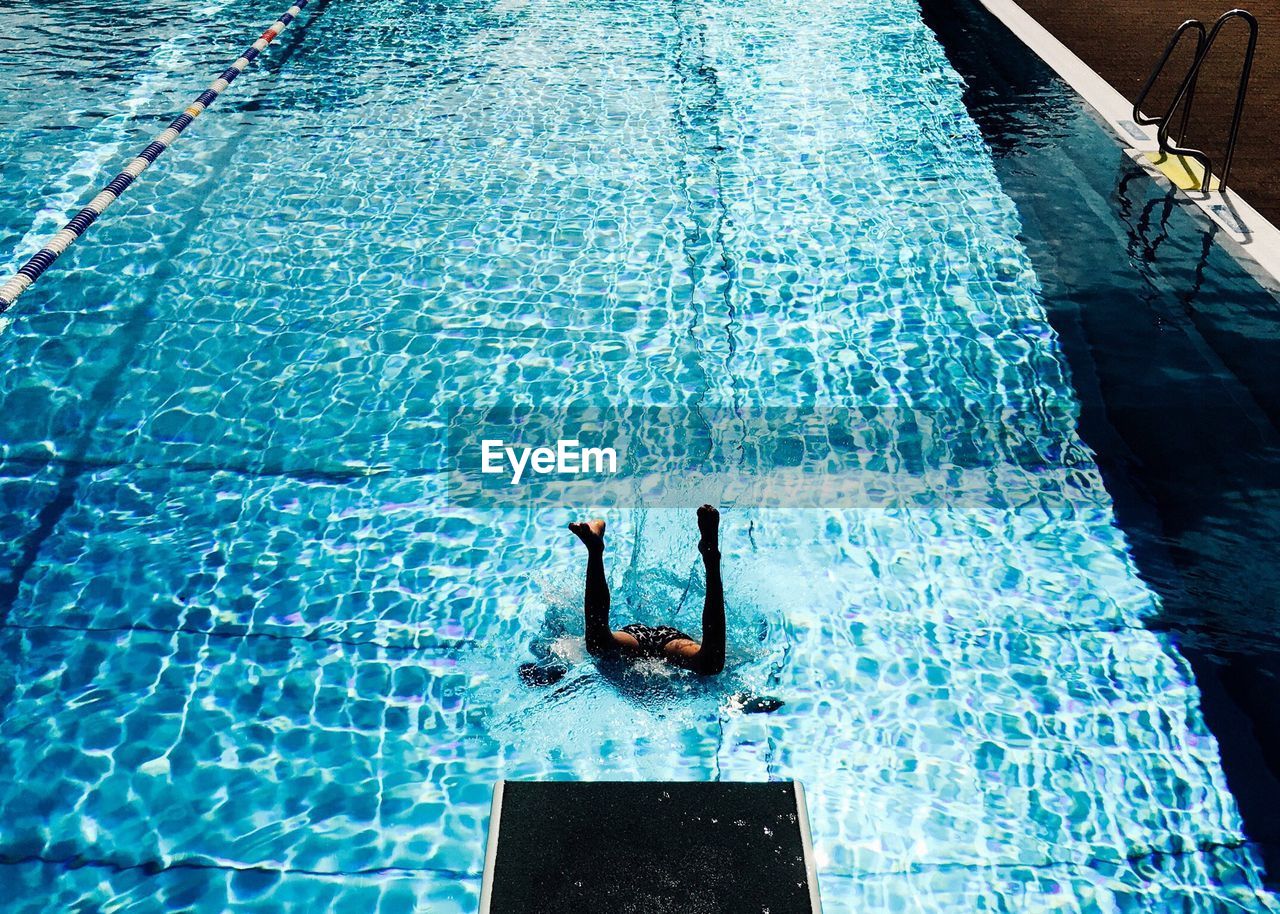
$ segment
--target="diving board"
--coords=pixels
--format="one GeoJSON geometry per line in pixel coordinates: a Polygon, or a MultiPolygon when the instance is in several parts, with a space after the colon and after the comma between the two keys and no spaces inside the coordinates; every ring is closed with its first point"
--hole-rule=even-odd
{"type": "Polygon", "coordinates": [[[509,781],[495,785],[479,914],[617,914],[622,911],[693,912],[700,914],[821,914],[803,790],[798,782],[555,782],[509,781]]]}

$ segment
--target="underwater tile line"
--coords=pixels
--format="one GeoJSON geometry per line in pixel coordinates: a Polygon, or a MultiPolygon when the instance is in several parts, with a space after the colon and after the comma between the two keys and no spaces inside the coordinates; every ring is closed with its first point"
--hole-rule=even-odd
{"type": "Polygon", "coordinates": [[[84,207],[7,281],[0,288],[0,315],[8,310],[17,300],[141,175],[235,80],[305,8],[310,0],[297,1],[225,70],[179,115],[96,196],[84,207]]]}
{"type": "Polygon", "coordinates": [[[264,639],[324,644],[339,647],[370,648],[408,654],[452,654],[477,647],[477,642],[470,639],[414,645],[385,642],[369,639],[346,639],[284,632],[246,631],[233,632],[210,629],[169,628],[144,625],[88,627],[57,623],[23,623],[7,621],[0,623],[0,628],[18,631],[55,631],[78,634],[124,634],[135,633],[162,635],[181,635],[228,640],[264,639]]]}
{"type": "MultiPolygon", "coordinates": [[[[262,631],[234,631],[154,626],[140,624],[125,626],[78,626],[65,623],[18,622],[0,618],[0,629],[62,631],[85,634],[138,632],[151,634],[204,636],[225,639],[262,638],[332,644],[336,646],[367,647],[407,653],[424,653],[464,650],[478,646],[474,640],[467,639],[418,645],[398,644],[370,639],[347,639],[312,635],[262,631]]],[[[1108,625],[1087,626],[1083,625],[1038,628],[1021,626],[1016,633],[1039,638],[1064,637],[1077,634],[1103,635],[1153,631],[1148,625],[1141,623],[1116,623],[1108,625]]],[[[949,624],[923,620],[919,625],[896,625],[891,628],[899,632],[919,634],[929,631],[941,630],[965,640],[1011,634],[1006,627],[949,624]]],[[[339,620],[348,623],[367,620],[339,620]]]]}
{"type": "MultiPolygon", "coordinates": [[[[731,252],[726,229],[733,227],[721,156],[726,147],[720,124],[727,101],[713,62],[707,56],[705,25],[687,22],[684,0],[677,0],[668,8],[674,27],[670,56],[672,71],[679,87],[674,97],[673,116],[676,131],[686,152],[679,166],[681,192],[693,228],[685,233],[682,249],[695,287],[705,284],[721,286],[717,296],[725,310],[724,331],[727,365],[738,350],[739,321],[735,301],[735,287],[740,271],[731,252]],[[707,170],[713,192],[697,191],[698,176],[690,162],[701,162],[707,170]]],[[[705,384],[711,387],[703,344],[698,342],[697,325],[710,322],[705,303],[693,310],[687,332],[700,354],[697,363],[705,384]]],[[[736,396],[740,385],[735,377],[732,381],[736,396]]],[[[709,391],[698,393],[697,401],[709,391]]]]}
{"type": "MultiPolygon", "coordinates": [[[[1102,867],[1117,867],[1160,858],[1190,857],[1213,854],[1220,851],[1235,852],[1257,847],[1257,842],[1240,839],[1229,841],[1204,841],[1183,849],[1169,849],[1155,848],[1139,849],[1116,859],[1095,858],[1079,861],[1049,859],[1031,862],[1012,861],[1008,862],[975,863],[962,861],[944,862],[913,862],[898,870],[862,871],[855,872],[819,871],[820,878],[835,878],[852,881],[888,878],[954,871],[971,871],[975,872],[1017,870],[1051,871],[1057,870],[1098,872],[1102,867]]],[[[1259,898],[1265,898],[1264,894],[1259,891],[1259,898]]]]}
{"type": "MultiPolygon", "coordinates": [[[[141,872],[149,876],[184,870],[292,876],[330,880],[355,879],[382,876],[441,876],[457,880],[477,880],[483,877],[481,873],[437,867],[376,866],[350,870],[320,870],[269,864],[196,859],[152,860],[125,862],[73,854],[57,857],[35,854],[12,856],[0,851],[0,866],[42,865],[64,867],[68,869],[104,869],[116,873],[141,872]]],[[[1207,842],[1179,851],[1150,850],[1128,855],[1122,860],[1093,860],[1085,862],[1051,860],[1032,862],[975,863],[961,862],[915,862],[900,870],[840,872],[836,871],[819,871],[819,879],[833,878],[851,882],[916,876],[928,873],[955,872],[1051,871],[1096,872],[1103,866],[1113,867],[1160,857],[1179,857],[1211,855],[1218,851],[1240,851],[1252,846],[1250,841],[1207,842]]],[[[1258,898],[1265,903],[1265,893],[1257,892],[1258,898]]]]}
{"type": "Polygon", "coordinates": [[[215,861],[188,859],[123,862],[94,858],[76,854],[56,858],[33,853],[21,857],[11,856],[0,851],[0,866],[45,865],[76,869],[97,868],[119,873],[140,871],[151,876],[173,871],[194,870],[246,873],[328,879],[364,878],[372,876],[441,876],[458,880],[479,880],[483,874],[437,867],[415,867],[395,866],[373,867],[351,870],[318,870],[258,863],[254,864],[234,861],[215,861]]]}
{"type": "Polygon", "coordinates": [[[77,474],[64,474],[58,483],[53,496],[36,513],[36,525],[23,539],[18,552],[18,559],[11,567],[8,580],[0,580],[0,625],[7,624],[13,607],[16,603],[25,577],[36,564],[43,544],[51,536],[65,514],[75,503],[77,474]]]}
{"type": "Polygon", "coordinates": [[[316,482],[337,485],[345,485],[359,482],[373,477],[406,480],[442,474],[444,470],[428,467],[403,470],[382,465],[334,468],[318,467],[287,468],[283,467],[251,467],[227,462],[118,460],[78,456],[14,454],[0,459],[0,476],[5,475],[5,467],[10,465],[25,466],[37,471],[46,467],[58,467],[82,473],[121,470],[164,471],[170,473],[226,473],[251,479],[287,479],[304,483],[316,482]]]}
{"type": "MultiPolygon", "coordinates": [[[[84,634],[127,634],[131,632],[162,635],[185,635],[226,639],[266,638],[283,641],[294,641],[329,644],[334,646],[365,647],[405,653],[425,653],[459,651],[478,647],[478,642],[468,639],[416,645],[387,642],[371,639],[347,639],[324,636],[263,631],[234,631],[154,626],[139,624],[124,626],[78,626],[65,623],[18,622],[0,618],[0,628],[21,631],[59,631],[84,634]]],[[[1026,627],[1019,628],[1017,633],[1039,638],[1065,637],[1076,634],[1108,635],[1129,632],[1150,632],[1151,628],[1141,623],[1085,626],[1064,626],[1039,629],[1026,627]]],[[[894,631],[918,634],[939,629],[960,636],[974,636],[970,639],[1010,634],[1007,628],[994,626],[982,627],[943,624],[927,621],[915,626],[901,625],[893,626],[894,631]]],[[[365,620],[341,620],[350,623],[365,620]]]]}

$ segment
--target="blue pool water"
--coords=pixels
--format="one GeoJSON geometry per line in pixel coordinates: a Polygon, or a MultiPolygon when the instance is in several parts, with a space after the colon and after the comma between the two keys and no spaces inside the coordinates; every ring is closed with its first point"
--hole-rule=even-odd
{"type": "MultiPolygon", "coordinates": [[[[806,785],[825,912],[980,910],[1155,911],[1277,910],[1225,777],[1188,660],[1150,623],[1162,606],[1138,573],[1094,460],[1076,433],[1077,400],[1016,210],[945,52],[912,0],[612,3],[593,0],[319,4],[3,322],[0,443],[0,882],[12,910],[475,911],[491,785],[500,778],[799,779],[806,785]],[[839,453],[836,482],[881,495],[822,508],[729,502],[724,519],[731,669],[712,685],[642,669],[618,679],[584,660],[574,633],[581,558],[562,525],[597,506],[511,498],[484,508],[450,499],[441,435],[457,407],[518,406],[547,411],[624,403],[721,412],[750,406],[853,411],[876,450],[839,453]],[[555,690],[529,690],[515,675],[530,643],[551,636],[570,671],[555,690]],[[783,697],[773,715],[744,715],[731,698],[740,689],[783,697]]],[[[0,250],[29,254],[280,10],[267,4],[210,1],[153,7],[8,5],[0,15],[0,112],[9,128],[0,151],[0,250]],[[128,14],[131,32],[112,43],[100,26],[128,14]]],[[[616,618],[698,625],[690,511],[646,499],[609,512],[616,618]]],[[[725,500],[714,475],[687,484],[687,503],[725,500]]],[[[746,468],[766,480],[791,470],[762,460],[746,468]]]]}

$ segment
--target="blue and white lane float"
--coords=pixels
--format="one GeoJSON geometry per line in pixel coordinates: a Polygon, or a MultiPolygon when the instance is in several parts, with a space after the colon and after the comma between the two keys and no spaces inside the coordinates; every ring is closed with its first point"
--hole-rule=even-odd
{"type": "Polygon", "coordinates": [[[303,10],[311,0],[298,0],[178,116],[95,197],[83,208],[9,279],[0,289],[0,314],[10,308],[22,293],[52,265],[61,254],[95,222],[98,218],[182,133],[202,112],[206,110],[303,10]]]}

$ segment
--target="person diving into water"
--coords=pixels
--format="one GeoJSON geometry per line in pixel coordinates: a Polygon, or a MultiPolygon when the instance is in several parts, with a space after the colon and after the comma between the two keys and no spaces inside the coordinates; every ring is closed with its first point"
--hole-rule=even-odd
{"type": "MultiPolygon", "coordinates": [[[[711,505],[704,505],[696,511],[700,535],[698,547],[704,566],[706,578],[701,641],[671,626],[631,623],[613,631],[609,618],[611,597],[604,566],[605,522],[601,519],[570,523],[569,528],[587,548],[587,556],[584,607],[586,649],[598,660],[634,660],[654,658],[705,677],[721,673],[726,664],[726,621],[719,541],[719,512],[711,505]]],[[[543,656],[541,662],[521,664],[519,677],[529,686],[549,686],[560,682],[568,672],[567,667],[542,644],[534,652],[543,656]]],[[[728,696],[731,705],[747,713],[767,713],[782,707],[784,702],[778,698],[738,692],[728,696]]]]}
{"type": "Polygon", "coordinates": [[[588,652],[597,657],[617,654],[635,658],[658,658],[701,675],[712,675],[722,672],[725,664],[726,626],[718,534],[719,512],[709,504],[697,509],[697,519],[700,536],[698,547],[705,568],[706,584],[702,620],[702,642],[666,624],[652,627],[637,623],[628,624],[616,631],[609,628],[610,592],[604,569],[604,545],[605,522],[601,519],[569,524],[569,528],[587,548],[587,560],[584,605],[586,644],[588,652]]]}

